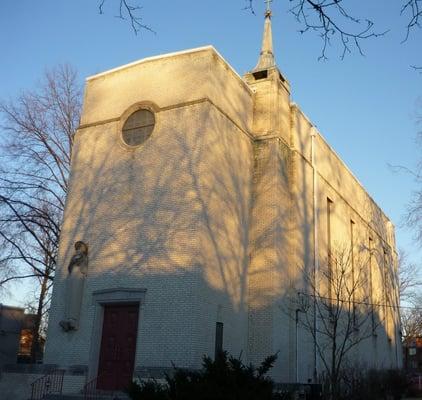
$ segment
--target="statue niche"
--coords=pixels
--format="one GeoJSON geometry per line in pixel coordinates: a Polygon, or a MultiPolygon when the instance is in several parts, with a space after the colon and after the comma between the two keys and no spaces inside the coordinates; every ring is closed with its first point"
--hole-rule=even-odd
{"type": "Polygon", "coordinates": [[[59,322],[60,325],[65,332],[77,330],[79,326],[79,319],[82,300],[83,296],[84,284],[88,268],[88,247],[83,241],[77,241],[74,246],[75,248],[75,253],[72,257],[68,266],[68,274],[66,278],[65,310],[65,318],[59,322]]]}

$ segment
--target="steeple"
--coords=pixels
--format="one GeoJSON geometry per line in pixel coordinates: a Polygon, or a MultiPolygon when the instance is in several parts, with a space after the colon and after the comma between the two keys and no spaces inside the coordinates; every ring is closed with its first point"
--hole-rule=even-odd
{"type": "Polygon", "coordinates": [[[271,19],[272,13],[270,8],[270,4],[273,0],[265,0],[266,4],[264,31],[263,37],[262,46],[258,63],[252,72],[269,69],[276,66],[275,59],[273,52],[272,31],[271,23],[271,19]]]}
{"type": "Polygon", "coordinates": [[[254,108],[252,129],[253,135],[257,137],[276,136],[283,140],[286,143],[290,143],[290,122],[291,117],[290,96],[290,86],[288,82],[277,67],[273,51],[271,19],[272,14],[270,7],[271,0],[265,0],[266,6],[264,30],[262,46],[258,62],[253,70],[245,74],[244,79],[247,84],[254,94],[254,108]]]}

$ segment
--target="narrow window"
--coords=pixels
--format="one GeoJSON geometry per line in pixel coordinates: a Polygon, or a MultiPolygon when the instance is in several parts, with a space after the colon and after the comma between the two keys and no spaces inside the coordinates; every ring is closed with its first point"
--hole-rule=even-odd
{"type": "Polygon", "coordinates": [[[388,276],[388,255],[387,250],[384,246],[383,251],[383,297],[385,325],[385,329],[387,333],[388,338],[390,339],[389,328],[389,318],[388,307],[389,303],[388,296],[387,294],[389,289],[388,285],[389,281],[388,276]]]}
{"type": "Polygon", "coordinates": [[[376,333],[376,325],[375,316],[374,301],[375,301],[373,293],[374,293],[373,284],[373,240],[370,236],[368,245],[369,255],[368,267],[369,269],[369,296],[371,311],[372,333],[375,337],[376,333]]]}
{"type": "Polygon", "coordinates": [[[221,322],[216,322],[215,344],[215,359],[217,359],[219,355],[223,350],[223,330],[224,324],[221,322]]]}
{"type": "Polygon", "coordinates": [[[352,301],[352,321],[355,328],[357,327],[356,310],[356,293],[358,285],[357,286],[355,271],[354,247],[354,243],[355,237],[354,239],[355,222],[352,220],[350,220],[350,255],[351,277],[351,282],[352,288],[350,301],[352,301]]]}
{"type": "Polygon", "coordinates": [[[332,292],[333,272],[332,246],[331,239],[331,228],[332,220],[333,202],[327,197],[327,264],[328,272],[327,270],[328,286],[328,296],[331,300],[332,296],[332,292]]]}

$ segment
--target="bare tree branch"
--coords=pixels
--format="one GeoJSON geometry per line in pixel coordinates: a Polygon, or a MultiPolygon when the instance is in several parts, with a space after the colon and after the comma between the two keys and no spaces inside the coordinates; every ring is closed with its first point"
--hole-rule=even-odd
{"type": "Polygon", "coordinates": [[[43,324],[42,319],[48,303],[49,293],[54,276],[60,233],[60,228],[68,186],[68,181],[74,136],[79,120],[81,105],[81,89],[77,80],[76,72],[70,66],[64,65],[47,72],[37,90],[25,91],[15,99],[0,102],[0,114],[3,118],[1,128],[3,139],[1,148],[0,181],[0,245],[3,250],[0,261],[0,287],[14,280],[25,279],[33,279],[38,285],[36,312],[37,316],[33,333],[34,337],[33,360],[36,358],[39,334],[43,324]]]}
{"type": "Polygon", "coordinates": [[[253,0],[244,0],[246,4],[243,9],[243,10],[247,10],[251,12],[254,15],[256,15],[254,7],[253,0]]]}
{"type": "Polygon", "coordinates": [[[381,323],[381,318],[373,319],[374,310],[371,300],[371,292],[368,288],[370,283],[368,279],[368,261],[363,254],[355,255],[349,250],[340,248],[333,251],[326,265],[321,267],[316,278],[313,272],[303,270],[307,292],[300,292],[298,296],[306,296],[309,300],[305,309],[302,305],[303,301],[293,299],[293,303],[303,316],[299,321],[300,325],[312,336],[319,359],[323,367],[323,373],[328,378],[330,385],[330,394],[332,399],[337,399],[343,373],[352,349],[373,336],[377,328],[381,323]]]}
{"type": "Polygon", "coordinates": [[[30,275],[11,276],[4,279],[0,280],[0,285],[2,285],[10,281],[15,280],[19,280],[23,279],[36,277],[38,275],[32,274],[28,274],[30,275]]]}
{"type": "MultiPolygon", "coordinates": [[[[130,2],[127,0],[119,0],[117,18],[128,21],[134,33],[137,34],[143,30],[149,31],[155,34],[155,31],[148,25],[142,22],[144,20],[140,14],[140,10],[143,8],[134,2],[130,2]]],[[[104,9],[106,0],[101,0],[99,3],[99,13],[104,15],[104,9]]]]}
{"type": "Polygon", "coordinates": [[[361,43],[363,39],[375,38],[385,35],[388,31],[377,32],[373,31],[374,25],[373,21],[366,19],[362,20],[349,13],[343,5],[343,0],[289,0],[292,5],[290,11],[302,26],[299,32],[303,34],[309,31],[313,31],[319,34],[323,42],[322,50],[319,59],[327,59],[327,48],[331,43],[334,38],[339,38],[342,48],[341,58],[343,59],[347,53],[351,53],[354,47],[359,53],[363,55],[361,43]]]}
{"type": "Polygon", "coordinates": [[[420,297],[415,304],[414,308],[408,308],[402,309],[401,314],[402,334],[403,342],[407,343],[414,339],[422,336],[422,300],[420,297]]]}
{"type": "Polygon", "coordinates": [[[399,275],[399,289],[400,301],[411,302],[415,301],[418,297],[420,290],[422,287],[422,279],[419,271],[419,267],[415,264],[411,262],[409,262],[407,253],[403,250],[399,249],[398,267],[399,275]]]}
{"type": "Polygon", "coordinates": [[[407,13],[409,16],[408,23],[406,29],[406,33],[405,37],[402,42],[402,43],[408,40],[409,37],[412,30],[416,29],[421,27],[420,21],[422,18],[422,0],[405,0],[405,1],[401,9],[400,14],[402,15],[407,13]]]}
{"type": "MultiPolygon", "coordinates": [[[[409,169],[406,171],[412,175],[416,188],[412,193],[412,197],[407,206],[405,217],[405,224],[415,232],[415,240],[420,246],[422,243],[422,157],[413,171],[409,169]]],[[[420,128],[419,132],[417,134],[417,142],[420,148],[422,148],[422,100],[420,100],[417,107],[418,107],[417,123],[420,128]]]]}

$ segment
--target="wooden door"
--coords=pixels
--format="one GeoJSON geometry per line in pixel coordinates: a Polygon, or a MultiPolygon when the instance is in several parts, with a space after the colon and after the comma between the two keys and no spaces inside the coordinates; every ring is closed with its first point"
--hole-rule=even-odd
{"type": "Polygon", "coordinates": [[[98,373],[97,389],[106,390],[124,390],[128,385],[132,378],[135,358],[139,305],[106,305],[104,308],[104,314],[98,373]]]}

